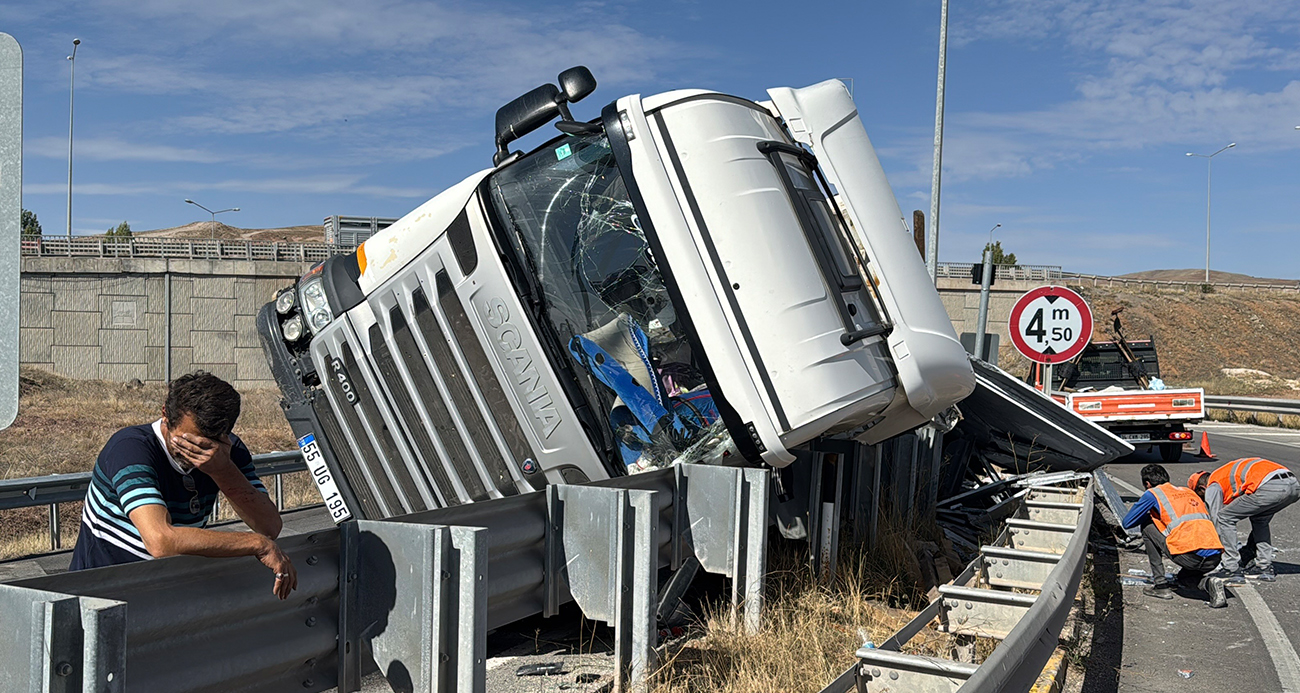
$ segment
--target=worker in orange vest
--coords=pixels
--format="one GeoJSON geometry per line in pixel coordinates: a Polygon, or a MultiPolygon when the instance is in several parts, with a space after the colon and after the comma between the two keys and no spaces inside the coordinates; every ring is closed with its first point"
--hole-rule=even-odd
{"type": "Polygon", "coordinates": [[[1173,598],[1173,590],[1166,576],[1163,559],[1167,557],[1180,567],[1178,582],[1187,585],[1196,585],[1209,594],[1209,606],[1216,608],[1227,606],[1223,579],[1206,576],[1219,565],[1223,548],[1204,502],[1190,489],[1171,485],[1167,470],[1159,464],[1148,464],[1141,471],[1145,491],[1128,513],[1122,523],[1126,529],[1141,525],[1144,544],[1149,559],[1153,584],[1142,591],[1148,596],[1167,600],[1173,598]]]}
{"type": "Polygon", "coordinates": [[[1273,561],[1275,551],[1271,539],[1270,522],[1276,513],[1300,499],[1300,484],[1295,473],[1283,465],[1261,458],[1243,458],[1234,460],[1211,472],[1200,471],[1192,474],[1188,483],[1205,501],[1224,547],[1224,555],[1216,575],[1234,583],[1244,583],[1247,576],[1270,583],[1276,579],[1273,561]],[[1251,521],[1251,529],[1245,548],[1238,550],[1237,523],[1245,518],[1251,521]],[[1246,570],[1241,569],[1243,559],[1249,564],[1246,570]]]}

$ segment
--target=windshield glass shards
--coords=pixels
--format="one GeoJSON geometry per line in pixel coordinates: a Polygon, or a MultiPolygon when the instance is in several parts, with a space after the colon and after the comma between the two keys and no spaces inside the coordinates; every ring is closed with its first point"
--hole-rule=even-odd
{"type": "Polygon", "coordinates": [[[699,462],[736,454],[676,313],[605,135],[582,135],[561,139],[493,175],[489,184],[494,210],[533,277],[534,291],[540,292],[541,316],[564,346],[562,357],[570,360],[586,397],[606,423],[606,433],[631,473],[680,461],[699,462]]]}

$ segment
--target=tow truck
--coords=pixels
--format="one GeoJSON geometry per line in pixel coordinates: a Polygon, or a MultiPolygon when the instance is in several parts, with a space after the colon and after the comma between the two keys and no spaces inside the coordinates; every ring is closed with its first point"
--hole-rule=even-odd
{"type": "Polygon", "coordinates": [[[1080,416],[1095,422],[1136,447],[1157,448],[1163,461],[1174,464],[1182,457],[1184,443],[1193,439],[1188,427],[1204,420],[1204,390],[1199,388],[1167,388],[1161,379],[1154,336],[1143,339],[1126,339],[1120,319],[1122,307],[1112,311],[1112,340],[1091,342],[1076,360],[1059,369],[1053,378],[1053,398],[1080,416]]]}
{"type": "Polygon", "coordinates": [[[570,109],[597,87],[590,70],[576,66],[497,111],[494,164],[437,195],[348,253],[322,262],[260,310],[256,325],[290,423],[334,520],[379,518],[519,494],[553,483],[585,483],[685,461],[785,467],[821,439],[879,442],[944,415],[975,388],[975,376],[916,247],[845,84],[834,80],[803,88],[771,88],[763,102],[699,89],[620,97],[583,122],[570,109]],[[554,121],[558,134],[524,154],[510,145],[554,121]]]}

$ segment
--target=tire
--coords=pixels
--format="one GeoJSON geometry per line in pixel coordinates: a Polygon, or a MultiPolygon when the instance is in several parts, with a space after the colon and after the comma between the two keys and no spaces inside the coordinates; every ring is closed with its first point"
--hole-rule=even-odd
{"type": "Polygon", "coordinates": [[[1180,444],[1169,444],[1159,446],[1160,450],[1160,455],[1163,462],[1168,463],[1176,463],[1181,459],[1183,452],[1183,446],[1180,444]]]}

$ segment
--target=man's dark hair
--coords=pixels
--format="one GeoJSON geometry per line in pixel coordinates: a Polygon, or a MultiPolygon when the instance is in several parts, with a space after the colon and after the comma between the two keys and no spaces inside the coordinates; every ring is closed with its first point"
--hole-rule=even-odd
{"type": "Polygon", "coordinates": [[[1142,481],[1152,487],[1155,487],[1170,481],[1169,475],[1166,469],[1162,466],[1158,464],[1149,464],[1142,468],[1141,473],[1142,481]]]}
{"type": "Polygon", "coordinates": [[[169,425],[173,426],[179,423],[187,413],[192,415],[199,432],[207,438],[219,438],[230,433],[240,413],[241,403],[240,394],[228,383],[207,371],[196,371],[173,380],[170,384],[164,407],[164,412],[169,425]]]}

